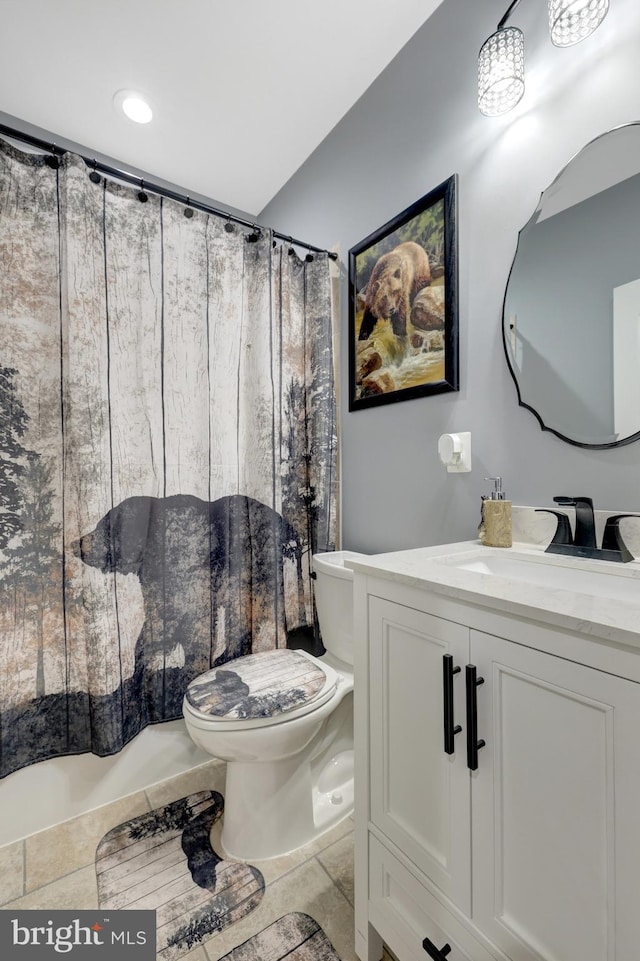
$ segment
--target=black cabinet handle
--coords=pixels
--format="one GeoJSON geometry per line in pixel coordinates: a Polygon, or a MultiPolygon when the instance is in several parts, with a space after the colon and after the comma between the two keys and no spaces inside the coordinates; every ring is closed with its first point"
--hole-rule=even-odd
{"type": "Polygon", "coordinates": [[[425,938],[422,943],[423,948],[434,961],[444,961],[445,957],[451,952],[451,947],[447,942],[440,950],[427,938],[425,938]]]}
{"type": "Polygon", "coordinates": [[[446,653],[443,657],[443,693],[444,715],[444,752],[450,755],[455,751],[454,738],[456,734],[460,733],[462,729],[460,725],[454,726],[454,713],[453,680],[454,675],[460,673],[461,669],[460,666],[453,668],[453,656],[446,653]]]}
{"type": "Polygon", "coordinates": [[[473,771],[478,768],[478,750],[485,746],[485,741],[477,738],[477,687],[484,683],[484,679],[477,677],[475,665],[467,664],[466,669],[466,701],[467,723],[467,764],[469,769],[473,771]]]}

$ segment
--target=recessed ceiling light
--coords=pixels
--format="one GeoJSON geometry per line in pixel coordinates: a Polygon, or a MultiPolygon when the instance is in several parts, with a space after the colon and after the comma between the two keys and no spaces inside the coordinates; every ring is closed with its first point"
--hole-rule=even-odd
{"type": "Polygon", "coordinates": [[[114,97],[114,103],[117,108],[121,109],[130,120],[140,124],[145,124],[150,122],[153,116],[152,109],[139,93],[127,90],[121,90],[116,93],[114,97]]]}

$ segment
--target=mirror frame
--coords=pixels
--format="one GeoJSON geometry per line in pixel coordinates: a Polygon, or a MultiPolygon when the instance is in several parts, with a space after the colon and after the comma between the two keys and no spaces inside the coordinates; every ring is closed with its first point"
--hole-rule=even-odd
{"type": "Polygon", "coordinates": [[[508,367],[516,388],[518,404],[532,413],[536,419],[542,431],[548,431],[570,445],[586,449],[608,449],[625,446],[640,439],[640,426],[635,433],[619,440],[602,443],[590,443],[573,439],[545,423],[538,411],[530,404],[523,400],[517,377],[510,358],[507,340],[507,321],[505,313],[508,292],[512,274],[519,251],[522,233],[531,223],[539,209],[545,193],[557,184],[560,179],[575,160],[580,155],[592,145],[603,138],[619,130],[635,127],[640,131],[640,121],[632,121],[614,127],[591,139],[572,156],[546,188],[542,190],[535,208],[530,218],[518,232],[518,240],[505,287],[502,308],[502,335],[503,347],[508,367]]]}

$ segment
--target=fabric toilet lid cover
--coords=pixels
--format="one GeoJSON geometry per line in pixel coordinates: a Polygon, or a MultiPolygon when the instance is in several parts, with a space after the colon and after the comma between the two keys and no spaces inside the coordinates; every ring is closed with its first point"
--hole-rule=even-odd
{"type": "Polygon", "coordinates": [[[186,694],[187,702],[198,712],[218,718],[237,719],[264,718],[273,717],[300,707],[314,700],[327,684],[327,675],[321,666],[297,650],[279,649],[273,651],[261,652],[234,659],[201,675],[189,684],[186,694]]]}

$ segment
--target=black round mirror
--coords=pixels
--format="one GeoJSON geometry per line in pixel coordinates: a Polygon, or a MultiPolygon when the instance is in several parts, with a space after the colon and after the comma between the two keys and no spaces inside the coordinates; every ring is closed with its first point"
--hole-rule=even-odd
{"type": "Polygon", "coordinates": [[[506,289],[503,312],[503,337],[507,360],[517,388],[519,402],[537,416],[540,426],[576,446],[603,448],[629,443],[640,438],[640,123],[630,123],[597,137],[575,156],[542,195],[533,216],[519,234],[517,249],[506,289]]]}

